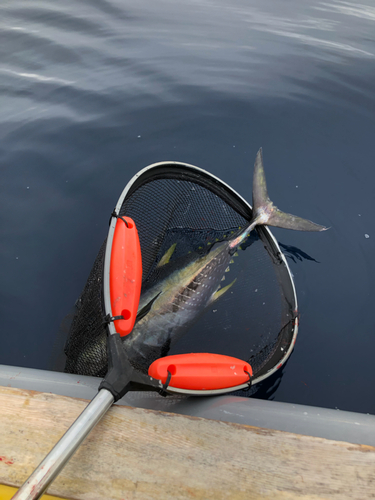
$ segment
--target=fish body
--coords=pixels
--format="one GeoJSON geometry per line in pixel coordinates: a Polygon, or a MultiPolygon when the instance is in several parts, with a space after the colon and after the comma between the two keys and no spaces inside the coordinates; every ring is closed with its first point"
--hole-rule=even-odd
{"type": "Polygon", "coordinates": [[[174,270],[171,274],[142,294],[139,306],[139,313],[149,306],[147,313],[137,321],[130,335],[123,338],[123,343],[129,358],[136,367],[146,371],[151,362],[168,353],[171,343],[181,337],[202,312],[232,285],[219,289],[222,278],[232,258],[234,251],[231,247],[231,241],[223,241],[213,245],[208,253],[193,260],[182,268],[174,270]]]}

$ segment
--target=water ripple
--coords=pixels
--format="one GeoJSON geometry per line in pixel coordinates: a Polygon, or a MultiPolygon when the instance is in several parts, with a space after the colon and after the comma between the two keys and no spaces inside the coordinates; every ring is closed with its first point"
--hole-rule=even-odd
{"type": "Polygon", "coordinates": [[[65,85],[72,85],[76,82],[72,81],[63,79],[57,77],[47,76],[37,74],[33,73],[19,72],[6,68],[1,68],[0,66],[0,72],[8,73],[17,76],[24,78],[26,78],[43,82],[51,82],[60,84],[65,85]]]}

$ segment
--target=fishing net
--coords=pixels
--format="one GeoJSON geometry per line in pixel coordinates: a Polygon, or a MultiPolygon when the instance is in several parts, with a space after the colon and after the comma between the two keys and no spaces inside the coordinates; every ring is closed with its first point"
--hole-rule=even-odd
{"type": "MultiPolygon", "coordinates": [[[[169,345],[167,351],[162,355],[192,352],[209,352],[237,357],[250,363],[254,372],[254,383],[272,374],[289,356],[297,333],[296,300],[293,283],[284,257],[268,228],[258,226],[237,251],[223,276],[223,285],[234,283],[220,298],[208,307],[182,337],[169,345]]],[[[185,164],[171,163],[162,163],[144,169],[125,188],[116,207],[118,213],[132,218],[137,226],[141,246],[143,271],[142,282],[142,293],[162,278],[163,266],[157,266],[169,251],[170,264],[181,262],[189,254],[204,255],[216,243],[232,237],[248,224],[252,216],[251,207],[231,188],[205,171],[185,164]]],[[[76,303],[75,311],[65,349],[66,359],[65,372],[104,377],[107,371],[106,328],[103,319],[107,313],[104,309],[103,292],[103,278],[106,241],[99,252],[82,293],[76,303]]]]}

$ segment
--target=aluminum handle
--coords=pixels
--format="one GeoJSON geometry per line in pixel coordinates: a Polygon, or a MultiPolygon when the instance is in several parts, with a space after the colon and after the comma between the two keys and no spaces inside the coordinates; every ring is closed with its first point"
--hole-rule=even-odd
{"type": "Polygon", "coordinates": [[[12,498],[16,500],[30,500],[39,499],[51,483],[56,477],[87,436],[108,410],[114,402],[114,397],[108,390],[102,389],[79,416],[54,447],[35,470],[12,498]]]}

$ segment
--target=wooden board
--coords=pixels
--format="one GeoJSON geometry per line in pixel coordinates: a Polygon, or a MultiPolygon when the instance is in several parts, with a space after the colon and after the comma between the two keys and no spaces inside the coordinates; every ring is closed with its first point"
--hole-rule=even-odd
{"type": "MultiPolygon", "coordinates": [[[[74,456],[49,489],[48,493],[67,498],[88,500],[101,499],[164,500],[195,499],[207,500],[304,499],[375,499],[375,448],[248,426],[128,407],[112,407],[74,456]]],[[[0,483],[18,487],[30,474],[86,405],[84,401],[55,395],[9,388],[0,388],[0,483]]]]}

